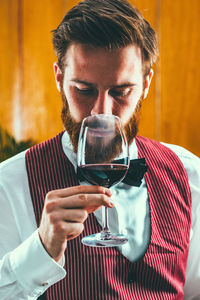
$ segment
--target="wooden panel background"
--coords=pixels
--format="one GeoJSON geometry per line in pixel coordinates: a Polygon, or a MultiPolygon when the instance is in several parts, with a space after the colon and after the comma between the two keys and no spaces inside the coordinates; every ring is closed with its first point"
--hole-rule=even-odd
{"type": "MultiPolygon", "coordinates": [[[[62,124],[60,119],[61,101],[55,85],[52,65],[56,58],[53,49],[51,41],[51,30],[56,28],[66,11],[78,2],[77,0],[37,0],[33,1],[25,0],[0,0],[0,95],[0,126],[4,127],[18,139],[26,139],[31,138],[39,142],[52,136],[62,129],[62,124]]],[[[139,8],[158,33],[160,44],[160,60],[154,67],[155,74],[148,98],[144,101],[140,130],[140,134],[166,142],[178,144],[185,147],[200,156],[200,137],[199,133],[200,121],[200,111],[199,107],[200,95],[199,83],[200,73],[200,0],[132,0],[131,2],[139,8]]]]}

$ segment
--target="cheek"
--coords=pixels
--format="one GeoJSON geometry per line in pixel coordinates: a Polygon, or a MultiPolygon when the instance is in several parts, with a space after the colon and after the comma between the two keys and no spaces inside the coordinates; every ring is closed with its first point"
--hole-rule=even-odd
{"type": "Polygon", "coordinates": [[[117,114],[117,112],[113,114],[115,114],[118,115],[121,119],[123,124],[126,124],[127,122],[130,118],[134,111],[134,107],[132,106],[126,106],[124,107],[120,107],[120,112],[119,109],[117,114]]]}
{"type": "Polygon", "coordinates": [[[122,105],[120,105],[120,106],[116,104],[115,107],[115,112],[121,119],[123,124],[126,124],[127,122],[133,114],[137,105],[138,102],[142,96],[142,88],[141,91],[137,93],[136,93],[128,98],[126,102],[122,105]]]}
{"type": "Polygon", "coordinates": [[[73,91],[75,90],[69,87],[67,88],[64,87],[64,91],[66,96],[69,108],[71,115],[76,122],[78,122],[82,121],[82,119],[88,115],[88,105],[85,105],[85,102],[81,100],[81,98],[73,91]]]}

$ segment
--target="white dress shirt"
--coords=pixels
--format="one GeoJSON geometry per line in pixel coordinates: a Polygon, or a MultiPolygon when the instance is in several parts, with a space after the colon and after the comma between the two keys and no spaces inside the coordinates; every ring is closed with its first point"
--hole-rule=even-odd
{"type": "MultiPolygon", "coordinates": [[[[63,267],[64,263],[64,257],[57,263],[51,258],[43,247],[39,237],[29,189],[25,161],[25,151],[4,162],[0,166],[0,300],[6,300],[37,299],[48,287],[65,277],[67,272],[63,267]]],[[[134,187],[121,183],[111,188],[115,207],[109,210],[109,221],[111,232],[122,232],[128,235],[129,242],[121,247],[119,251],[131,261],[136,260],[147,246],[150,236],[150,224],[148,194],[144,178],[140,187],[134,187]]],[[[192,196],[192,226],[190,236],[190,246],[186,274],[185,295],[184,299],[200,299],[200,245],[199,241],[200,229],[200,219],[198,218],[200,207],[200,159],[188,151],[179,146],[164,144],[176,153],[182,162],[187,172],[192,196]]],[[[76,169],[76,156],[73,152],[68,134],[65,132],[62,138],[63,151],[68,157],[76,169]]],[[[130,147],[131,159],[137,158],[137,148],[134,142],[130,147]]],[[[98,221],[101,225],[101,209],[94,213],[98,221]]]]}

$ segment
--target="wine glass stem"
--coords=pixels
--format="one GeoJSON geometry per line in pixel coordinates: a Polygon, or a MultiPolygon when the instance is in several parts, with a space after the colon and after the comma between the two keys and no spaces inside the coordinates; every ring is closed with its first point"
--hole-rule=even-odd
{"type": "Polygon", "coordinates": [[[109,239],[110,235],[110,232],[108,222],[108,208],[103,206],[102,209],[102,225],[103,229],[101,233],[102,238],[105,239],[109,239]]]}

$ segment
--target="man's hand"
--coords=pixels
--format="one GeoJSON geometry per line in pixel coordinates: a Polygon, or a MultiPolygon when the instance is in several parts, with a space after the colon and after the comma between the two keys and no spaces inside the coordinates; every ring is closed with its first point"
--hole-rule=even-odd
{"type": "Polygon", "coordinates": [[[46,196],[39,231],[40,238],[46,250],[53,259],[57,262],[62,257],[67,245],[67,240],[73,239],[82,233],[84,227],[83,222],[87,219],[88,215],[96,210],[101,206],[113,207],[113,203],[111,201],[111,192],[106,188],[98,186],[76,186],[68,188],[50,191],[46,196]]]}

